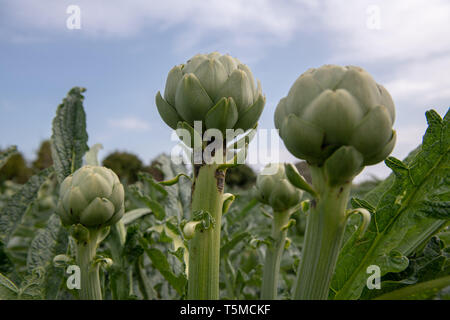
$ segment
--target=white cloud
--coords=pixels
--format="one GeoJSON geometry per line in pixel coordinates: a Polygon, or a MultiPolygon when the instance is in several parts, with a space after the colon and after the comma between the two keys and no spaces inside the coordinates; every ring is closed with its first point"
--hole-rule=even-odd
{"type": "Polygon", "coordinates": [[[446,40],[450,38],[450,2],[443,0],[426,0],[393,1],[387,0],[375,1],[359,0],[347,1],[346,5],[342,5],[342,1],[329,1],[326,8],[323,21],[330,31],[336,35],[337,44],[342,49],[340,59],[364,60],[365,61],[390,59],[401,62],[416,59],[427,58],[431,55],[446,52],[450,49],[450,42],[446,40]],[[367,8],[374,4],[379,10],[379,21],[380,29],[372,29],[367,26],[367,21],[373,17],[372,12],[367,12],[367,8]]]}
{"type": "MultiPolygon", "coordinates": [[[[128,1],[116,0],[103,1],[79,0],[75,2],[81,9],[82,32],[95,36],[133,36],[148,27],[164,30],[176,26],[183,26],[179,39],[194,44],[204,37],[214,37],[213,41],[220,41],[221,36],[234,40],[237,45],[250,45],[288,41],[298,34],[319,30],[334,35],[332,39],[340,50],[341,58],[348,56],[358,59],[375,59],[386,58],[403,60],[411,58],[425,57],[431,54],[442,52],[450,48],[450,43],[444,40],[450,39],[450,3],[445,0],[416,0],[402,1],[380,0],[349,0],[344,3],[340,0],[317,1],[303,0],[272,1],[268,0],[194,0],[190,1],[180,0],[132,0],[128,1]],[[367,21],[370,16],[366,9],[375,4],[379,9],[380,17],[380,31],[367,28],[367,21]]],[[[19,25],[58,32],[66,31],[67,6],[75,3],[70,0],[17,1],[11,0],[4,5],[3,11],[19,25]]]]}
{"type": "Polygon", "coordinates": [[[130,116],[131,117],[127,117],[119,119],[108,119],[108,125],[113,128],[126,130],[129,131],[146,131],[150,130],[150,126],[149,123],[139,118],[130,116]]]}
{"type": "MultiPolygon", "coordinates": [[[[76,0],[81,9],[81,35],[89,37],[131,37],[146,32],[176,30],[171,50],[180,51],[227,49],[248,49],[249,54],[243,59],[248,63],[267,53],[265,49],[301,39],[304,34],[314,34],[329,50],[325,63],[360,64],[376,74],[376,80],[384,84],[391,94],[397,106],[398,140],[394,155],[402,158],[420,142],[426,126],[423,116],[424,110],[438,106],[443,111],[450,96],[450,78],[447,73],[450,68],[450,2],[446,0],[410,0],[406,1],[378,0],[329,0],[325,1],[303,0],[272,1],[268,0],[194,0],[190,1],[180,0],[153,1],[147,0],[112,0],[106,1],[76,0]],[[367,9],[374,4],[379,9],[379,30],[368,28],[367,23],[371,16],[367,9]]],[[[3,2],[2,12],[14,23],[8,26],[11,37],[23,41],[34,36],[44,36],[66,32],[67,6],[75,2],[71,0],[10,1],[3,2]]],[[[123,119],[111,119],[108,123],[113,127],[129,130],[148,130],[150,125],[137,118],[132,117],[123,119]]],[[[387,173],[384,164],[368,168],[363,172],[387,173]]],[[[308,43],[298,43],[303,47],[308,51],[308,43]]],[[[4,38],[8,31],[2,30],[1,34],[4,38]]],[[[289,153],[282,152],[289,159],[289,153]]]]}
{"type": "MultiPolygon", "coordinates": [[[[220,0],[204,1],[197,0],[191,1],[177,0],[155,1],[138,0],[126,1],[113,0],[105,1],[80,0],[75,3],[81,8],[81,29],[83,33],[96,36],[132,36],[149,27],[160,30],[182,25],[183,27],[179,38],[187,44],[194,44],[200,39],[218,32],[230,39],[235,39],[235,43],[252,42],[255,37],[264,39],[274,38],[278,41],[289,38],[296,27],[299,14],[292,14],[291,7],[284,4],[267,0],[232,0],[224,1],[220,0]]],[[[64,0],[41,0],[39,1],[8,1],[4,9],[8,16],[27,28],[34,28],[56,32],[66,32],[66,20],[69,16],[66,12],[66,8],[75,2],[64,0]]]]}
{"type": "Polygon", "coordinates": [[[450,70],[450,56],[438,56],[412,62],[399,66],[392,74],[392,80],[385,83],[386,87],[397,100],[410,102],[414,100],[414,104],[424,106],[427,104],[450,99],[450,78],[445,70],[450,70]]]}

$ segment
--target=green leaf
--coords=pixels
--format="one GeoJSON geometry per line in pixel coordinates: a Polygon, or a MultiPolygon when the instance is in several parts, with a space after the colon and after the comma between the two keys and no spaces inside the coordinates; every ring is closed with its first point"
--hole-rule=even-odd
{"type": "Polygon", "coordinates": [[[82,166],[82,160],[84,155],[89,148],[87,144],[88,136],[86,130],[86,117],[83,105],[84,96],[82,94],[86,89],[74,86],[69,92],[57,109],[55,118],[53,120],[51,143],[52,157],[58,180],[60,183],[69,175],[82,166]]]}
{"type": "Polygon", "coordinates": [[[3,167],[11,156],[17,153],[17,148],[16,146],[12,146],[10,147],[4,151],[0,152],[0,169],[3,167]]]}
{"type": "MultiPolygon", "coordinates": [[[[188,265],[189,257],[187,245],[186,245],[181,236],[181,232],[171,223],[167,220],[166,223],[153,226],[146,231],[155,232],[159,235],[159,242],[171,242],[173,247],[171,251],[175,252],[179,250],[179,248],[183,248],[183,263],[186,267],[188,265]]],[[[186,271],[187,274],[187,270],[186,271]]]]}
{"type": "Polygon", "coordinates": [[[138,174],[139,180],[147,182],[149,184],[159,192],[165,197],[166,197],[168,193],[162,185],[154,180],[152,176],[147,172],[139,172],[138,174]]]}
{"type": "Polygon", "coordinates": [[[450,219],[450,201],[434,201],[424,200],[423,202],[419,204],[419,206],[418,210],[422,212],[427,216],[438,219],[450,219]]]}
{"type": "Polygon", "coordinates": [[[145,200],[144,200],[147,205],[152,211],[157,219],[160,220],[164,219],[166,214],[165,215],[165,211],[162,205],[156,201],[153,200],[149,198],[145,198],[145,200]]]}
{"type": "Polygon", "coordinates": [[[159,182],[160,185],[167,186],[171,186],[179,182],[179,180],[181,176],[185,177],[191,181],[192,183],[192,181],[191,177],[183,173],[180,173],[175,177],[169,180],[159,182]]]}
{"type": "Polygon", "coordinates": [[[232,249],[238,244],[242,242],[242,241],[251,237],[251,233],[244,231],[246,232],[241,232],[233,235],[233,238],[223,244],[220,250],[221,257],[223,257],[227,256],[232,249]]]}
{"type": "Polygon", "coordinates": [[[169,283],[181,296],[185,295],[187,280],[186,276],[181,272],[178,276],[173,272],[169,263],[165,255],[159,249],[155,248],[150,248],[146,240],[142,239],[142,244],[146,253],[150,259],[152,263],[153,267],[157,269],[169,283]]]}
{"type": "Polygon", "coordinates": [[[33,176],[7,201],[5,205],[0,211],[0,239],[4,244],[8,244],[10,238],[13,233],[20,224],[22,218],[30,204],[36,199],[39,189],[53,171],[53,167],[50,167],[33,176]]]}
{"type": "Polygon", "coordinates": [[[377,300],[425,300],[434,298],[439,291],[445,288],[450,286],[450,276],[442,277],[443,278],[436,279],[410,286],[405,287],[388,293],[380,296],[375,299],[377,300]]]}
{"type": "Polygon", "coordinates": [[[67,251],[68,241],[68,232],[62,225],[59,217],[54,213],[49,219],[45,228],[39,230],[32,241],[28,252],[27,263],[27,268],[30,273],[34,270],[38,269],[43,271],[43,282],[41,287],[42,295],[46,297],[46,299],[57,299],[61,285],[64,280],[64,269],[60,268],[56,268],[53,264],[53,259],[56,255],[64,253],[67,251]]]}
{"type": "Polygon", "coordinates": [[[363,208],[367,210],[371,213],[374,213],[375,211],[375,207],[367,201],[362,199],[356,198],[352,198],[351,200],[351,204],[353,208],[363,208]]]}
{"type": "Polygon", "coordinates": [[[450,186],[449,182],[450,170],[448,166],[450,159],[449,151],[450,147],[449,111],[443,119],[433,110],[426,113],[429,126],[423,139],[422,147],[410,158],[402,162],[391,158],[385,162],[394,170],[395,178],[388,178],[388,188],[379,198],[377,203],[372,202],[368,198],[364,199],[376,208],[373,218],[365,235],[362,239],[358,240],[354,233],[344,245],[339,256],[336,271],[331,286],[332,295],[337,299],[358,299],[366,284],[368,276],[366,272],[367,266],[376,265],[380,267],[381,275],[391,272],[399,272],[405,269],[408,265],[406,257],[422,244],[445,224],[446,220],[433,218],[433,214],[426,214],[416,209],[426,201],[437,202],[450,200],[450,186]]]}
{"type": "Polygon", "coordinates": [[[126,212],[121,220],[122,220],[123,224],[127,225],[146,215],[152,212],[150,209],[144,208],[139,208],[137,209],[136,209],[126,212]]]}
{"type": "Polygon", "coordinates": [[[17,272],[18,271],[14,269],[17,269],[11,260],[6,251],[5,245],[0,240],[0,273],[9,274],[15,271],[17,272]]]}
{"type": "Polygon", "coordinates": [[[19,292],[19,288],[15,285],[13,281],[12,281],[7,277],[0,273],[0,300],[8,300],[17,299],[19,292]]]}
{"type": "MultiPolygon", "coordinates": [[[[164,187],[168,195],[162,203],[168,216],[176,216],[180,220],[189,217],[190,212],[191,192],[191,181],[188,179],[179,179],[178,183],[173,185],[164,187]]],[[[154,160],[159,166],[160,170],[163,172],[165,180],[170,180],[181,174],[188,175],[187,167],[183,164],[176,164],[172,162],[169,156],[162,154],[154,160]]]]}
{"type": "Polygon", "coordinates": [[[293,164],[289,163],[285,163],[284,168],[285,166],[285,170],[286,176],[291,184],[297,188],[298,188],[307,192],[317,199],[318,195],[317,193],[313,188],[298,171],[296,167],[293,164]]]}
{"type": "Polygon", "coordinates": [[[139,188],[134,185],[133,184],[130,188],[130,189],[134,195],[148,207],[152,212],[158,220],[163,220],[166,215],[164,208],[159,202],[154,200],[149,196],[143,193],[139,188]]]}
{"type": "Polygon", "coordinates": [[[444,243],[439,238],[435,236],[428,243],[420,254],[410,257],[410,261],[408,267],[403,271],[399,273],[390,273],[381,278],[381,289],[375,290],[370,290],[364,289],[362,297],[364,299],[372,299],[387,294],[392,291],[400,289],[406,286],[428,281],[443,277],[450,275],[450,249],[444,247],[444,243]]]}

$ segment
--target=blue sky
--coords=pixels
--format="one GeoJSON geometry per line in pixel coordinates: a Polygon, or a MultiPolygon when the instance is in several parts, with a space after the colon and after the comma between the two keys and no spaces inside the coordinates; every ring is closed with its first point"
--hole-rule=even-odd
{"type": "MultiPolygon", "coordinates": [[[[419,143],[426,128],[425,111],[433,107],[442,115],[447,111],[450,99],[450,3],[444,0],[372,1],[359,0],[331,1],[298,0],[286,1],[251,0],[193,1],[174,0],[158,1],[42,0],[38,1],[0,0],[0,147],[16,144],[28,159],[32,159],[40,141],[51,136],[51,124],[56,108],[71,86],[87,87],[85,104],[90,145],[101,142],[104,147],[100,157],[116,149],[137,153],[146,164],[160,152],[169,152],[176,143],[170,140],[171,131],[159,118],[154,101],[156,92],[164,89],[166,76],[171,67],[184,62],[195,54],[216,51],[231,54],[250,66],[256,78],[260,79],[267,101],[259,128],[273,129],[273,112],[279,100],[284,97],[297,77],[309,68],[325,64],[358,65],[364,68],[391,93],[397,109],[395,128],[399,139],[392,155],[402,158],[419,143]],[[81,11],[81,29],[68,29],[65,24],[70,15],[66,13],[68,5],[77,5],[81,11]]],[[[382,178],[390,172],[383,164],[365,168],[360,180],[372,174],[382,178]]],[[[281,161],[295,160],[283,147],[281,151],[281,161]]]]}

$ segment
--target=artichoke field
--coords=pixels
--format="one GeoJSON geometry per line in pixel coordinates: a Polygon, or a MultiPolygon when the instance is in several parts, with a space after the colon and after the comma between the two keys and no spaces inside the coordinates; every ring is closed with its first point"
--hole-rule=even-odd
{"type": "MultiPolygon", "coordinates": [[[[417,148],[402,160],[390,156],[396,142],[394,98],[367,71],[355,66],[326,65],[303,72],[276,106],[268,106],[260,83],[247,65],[229,54],[198,54],[169,70],[163,93],[157,92],[152,112],[179,135],[192,162],[186,165],[163,153],[151,162],[160,175],[157,180],[148,170],[136,173],[132,184],[120,179],[114,171],[98,164],[99,145],[89,146],[84,107],[84,88],[73,87],[57,108],[52,124],[51,149],[53,164],[31,176],[25,184],[0,180],[0,299],[157,300],[161,299],[202,300],[271,300],[448,299],[450,282],[449,182],[450,115],[441,116],[433,110],[426,111],[427,129],[417,148]],[[303,162],[299,167],[289,163],[269,164],[243,188],[226,184],[227,171],[240,165],[239,156],[245,160],[263,112],[269,113],[281,140],[292,155],[303,162]],[[357,184],[353,181],[366,167],[383,161],[392,172],[387,179],[357,184]],[[206,159],[205,152],[217,141],[225,161],[206,159]],[[200,145],[194,143],[213,129],[221,132],[223,141],[201,139],[200,145]],[[229,130],[237,130],[239,135],[227,136],[229,130]],[[309,169],[310,179],[298,168],[309,169]],[[191,139],[182,139],[184,129],[191,139]],[[194,155],[200,150],[200,162],[194,155]]],[[[0,152],[0,169],[18,151],[15,146],[0,152]]]]}

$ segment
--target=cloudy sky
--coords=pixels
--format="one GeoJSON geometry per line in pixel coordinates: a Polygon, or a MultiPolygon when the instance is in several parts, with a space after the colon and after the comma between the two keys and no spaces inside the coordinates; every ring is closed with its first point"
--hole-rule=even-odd
{"type": "MultiPolygon", "coordinates": [[[[309,68],[325,64],[358,65],[364,68],[391,93],[397,108],[396,128],[399,139],[392,155],[401,158],[419,144],[426,128],[425,111],[433,108],[443,115],[448,109],[450,98],[450,2],[446,0],[345,0],[326,1],[300,0],[281,1],[257,0],[166,0],[162,1],[140,0],[42,0],[36,1],[0,0],[0,148],[16,143],[27,158],[32,158],[41,140],[51,135],[51,122],[57,106],[72,86],[87,87],[85,103],[90,144],[103,143],[102,157],[115,149],[137,153],[146,164],[160,152],[169,152],[176,143],[170,139],[171,131],[160,119],[153,100],[158,90],[163,90],[167,73],[173,66],[184,62],[195,54],[216,51],[231,54],[250,66],[255,76],[261,80],[267,103],[260,122],[260,128],[273,129],[273,110],[298,76],[309,68]],[[80,9],[80,29],[69,29],[66,24],[73,25],[70,8],[74,5],[80,9]]],[[[365,169],[360,179],[373,175],[381,178],[390,173],[383,163],[365,169]]],[[[280,143],[281,161],[294,160],[280,143]]]]}

